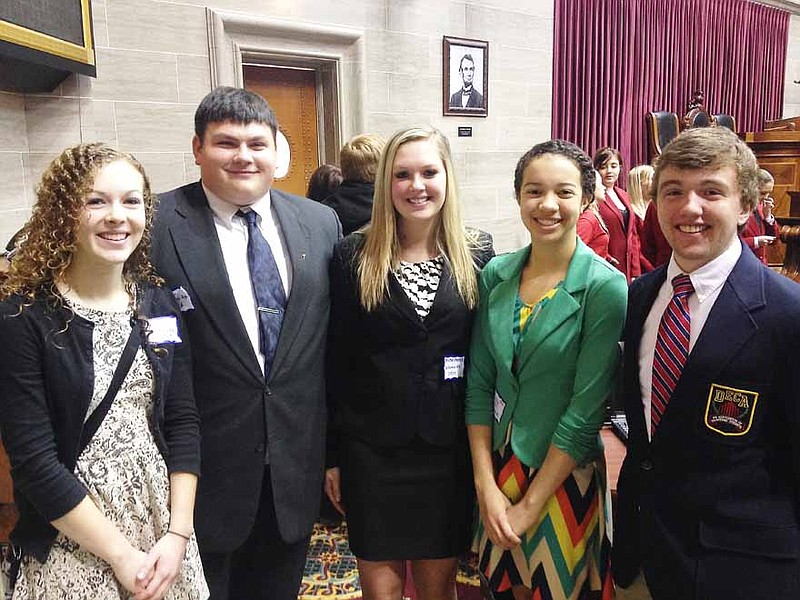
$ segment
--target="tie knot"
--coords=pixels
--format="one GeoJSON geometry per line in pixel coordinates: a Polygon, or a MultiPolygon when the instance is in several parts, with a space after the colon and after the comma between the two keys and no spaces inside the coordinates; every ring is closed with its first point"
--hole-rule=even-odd
{"type": "Polygon", "coordinates": [[[690,295],[694,290],[690,277],[686,274],[680,274],[673,278],[671,283],[673,287],[674,295],[690,295]]]}
{"type": "Polygon", "coordinates": [[[235,214],[241,217],[247,221],[248,225],[257,225],[257,216],[258,216],[256,212],[252,210],[244,211],[240,210],[235,214]]]}

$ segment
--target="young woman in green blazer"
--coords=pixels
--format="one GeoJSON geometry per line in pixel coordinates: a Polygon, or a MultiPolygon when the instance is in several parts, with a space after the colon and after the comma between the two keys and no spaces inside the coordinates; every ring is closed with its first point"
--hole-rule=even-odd
{"type": "Polygon", "coordinates": [[[605,476],[599,432],[604,416],[604,408],[619,361],[618,341],[623,327],[627,296],[626,278],[577,239],[576,224],[583,199],[593,193],[595,176],[590,158],[572,143],[555,140],[535,146],[520,159],[515,170],[515,190],[522,222],[530,233],[531,246],[491,260],[480,277],[480,304],[471,343],[466,412],[480,516],[475,542],[481,568],[495,591],[512,589],[516,599],[536,597],[582,598],[591,591],[608,598],[613,592],[608,564],[609,551],[605,525],[605,476]]]}

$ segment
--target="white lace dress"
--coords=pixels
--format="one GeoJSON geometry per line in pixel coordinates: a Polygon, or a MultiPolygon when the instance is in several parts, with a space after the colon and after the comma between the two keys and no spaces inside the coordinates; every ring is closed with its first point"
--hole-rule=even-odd
{"type": "MultiPolygon", "coordinates": [[[[147,553],[166,532],[169,524],[169,477],[165,462],[157,447],[148,421],[153,407],[153,372],[141,348],[109,411],[95,435],[79,457],[74,473],[87,489],[89,497],[135,547],[147,553]]],[[[43,565],[31,556],[24,557],[12,600],[112,600],[127,599],[133,597],[117,580],[110,565],[60,533],[53,544],[48,558],[43,565]]],[[[130,332],[130,312],[103,312],[67,302],[76,313],[94,323],[93,344],[95,383],[89,414],[103,399],[130,332]]],[[[204,600],[209,597],[196,541],[193,535],[187,546],[181,574],[166,596],[166,600],[204,600]]]]}

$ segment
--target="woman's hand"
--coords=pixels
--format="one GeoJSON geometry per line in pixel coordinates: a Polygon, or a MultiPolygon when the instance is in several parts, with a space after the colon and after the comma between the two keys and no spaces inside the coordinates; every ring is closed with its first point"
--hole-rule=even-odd
{"type": "Polygon", "coordinates": [[[530,505],[524,499],[512,506],[507,510],[507,519],[513,531],[519,536],[521,535],[536,524],[541,510],[530,505]]]}
{"type": "Polygon", "coordinates": [[[486,483],[485,488],[478,490],[477,495],[481,517],[488,536],[493,544],[508,551],[520,543],[520,539],[516,534],[508,518],[508,511],[512,506],[511,502],[502,492],[493,481],[486,483]]]}
{"type": "Polygon", "coordinates": [[[340,467],[334,467],[326,470],[325,477],[324,488],[327,496],[335,508],[341,515],[345,516],[345,512],[341,497],[341,482],[340,467]]]}
{"type": "Polygon", "coordinates": [[[170,587],[176,580],[180,574],[188,540],[178,535],[167,533],[157,542],[146,556],[136,574],[135,600],[160,600],[165,597],[170,587]]]}
{"type": "Polygon", "coordinates": [[[118,581],[131,593],[136,593],[138,582],[137,576],[141,571],[147,557],[145,553],[137,549],[132,546],[128,545],[127,549],[121,554],[117,556],[109,562],[118,581]]]}

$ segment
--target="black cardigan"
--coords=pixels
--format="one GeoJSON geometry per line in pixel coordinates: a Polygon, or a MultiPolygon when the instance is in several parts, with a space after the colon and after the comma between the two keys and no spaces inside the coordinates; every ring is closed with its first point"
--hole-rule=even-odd
{"type": "MultiPolygon", "coordinates": [[[[329,426],[326,463],[329,467],[338,465],[338,440],[341,435],[356,438],[376,446],[398,447],[409,443],[417,436],[429,443],[440,446],[450,446],[465,438],[464,407],[466,366],[462,377],[444,379],[444,356],[466,357],[475,310],[467,307],[459,294],[446,260],[432,307],[424,320],[420,319],[399,283],[393,275],[389,275],[388,294],[376,309],[368,313],[360,306],[357,257],[365,238],[361,233],[354,233],[340,242],[335,249],[331,265],[331,309],[328,344],[327,394],[329,411],[329,426]]],[[[476,273],[494,256],[491,236],[480,231],[477,246],[472,252],[476,273]]]]}
{"type": "MultiPolygon", "coordinates": [[[[55,308],[42,298],[20,310],[21,299],[13,298],[0,303],[0,433],[11,463],[16,502],[20,517],[11,535],[12,541],[43,563],[58,532],[49,524],[77,506],[86,495],[86,489],[72,473],[78,458],[81,433],[93,391],[94,377],[92,341],[93,324],[62,307],[55,308]]],[[[150,425],[157,445],[165,459],[169,472],[200,473],[199,419],[194,400],[189,349],[185,343],[154,345],[143,340],[142,346],[154,371],[154,406],[150,425]]],[[[179,311],[168,289],[142,285],[137,318],[174,315],[178,320],[182,336],[184,332],[179,311]]]]}

